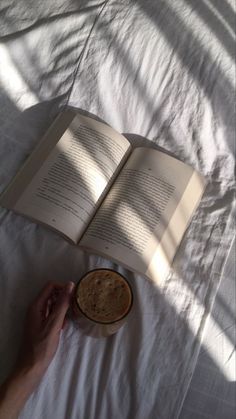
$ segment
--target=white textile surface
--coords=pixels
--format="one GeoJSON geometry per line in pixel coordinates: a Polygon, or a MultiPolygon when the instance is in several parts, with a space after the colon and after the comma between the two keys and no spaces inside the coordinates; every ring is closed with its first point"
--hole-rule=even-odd
{"type": "Polygon", "coordinates": [[[223,272],[222,280],[218,289],[211,314],[208,319],[205,329],[201,347],[196,366],[179,418],[180,419],[235,419],[236,407],[236,330],[236,315],[235,311],[236,303],[236,277],[235,254],[235,240],[232,247],[223,272]]]}
{"type": "Polygon", "coordinates": [[[205,321],[211,308],[233,237],[234,171],[234,0],[224,0],[163,0],[51,1],[43,2],[5,0],[0,3],[0,184],[2,191],[33,149],[60,109],[67,105],[72,105],[97,115],[134,142],[144,137],[169,151],[204,174],[208,183],[203,199],[193,218],[175,258],[173,266],[164,284],[155,284],[96,256],[86,254],[56,234],[9,211],[0,209],[0,272],[1,278],[0,301],[0,355],[1,381],[8,374],[16,356],[22,331],[22,323],[26,308],[48,279],[77,281],[88,269],[109,265],[128,276],[134,290],[134,307],[128,322],[115,336],[98,340],[83,336],[72,321],[62,334],[58,351],[43,380],[22,411],[21,419],[41,418],[74,419],[174,419],[178,417],[196,362],[205,321]]]}

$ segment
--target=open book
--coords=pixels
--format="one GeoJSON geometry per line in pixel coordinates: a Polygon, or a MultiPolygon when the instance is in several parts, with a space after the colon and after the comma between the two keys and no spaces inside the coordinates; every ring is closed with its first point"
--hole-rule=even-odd
{"type": "Polygon", "coordinates": [[[45,225],[49,226],[62,234],[76,244],[90,251],[112,259],[130,269],[158,281],[164,279],[179,244],[194,211],[202,196],[205,182],[201,175],[189,166],[163,152],[143,147],[133,148],[127,139],[105,124],[84,116],[73,110],[66,110],[58,116],[28,160],[0,198],[0,204],[45,225]]]}

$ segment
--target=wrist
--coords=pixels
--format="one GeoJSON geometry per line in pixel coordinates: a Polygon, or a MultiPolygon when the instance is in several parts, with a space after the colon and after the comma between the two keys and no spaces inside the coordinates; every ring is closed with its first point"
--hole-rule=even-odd
{"type": "Polygon", "coordinates": [[[3,419],[13,419],[17,418],[25,403],[39,382],[40,376],[35,369],[21,366],[16,368],[0,388],[0,417],[3,419]]]}
{"type": "Polygon", "coordinates": [[[22,401],[26,401],[35,388],[38,384],[42,376],[37,369],[33,366],[29,367],[30,366],[24,366],[18,365],[10,375],[6,381],[6,388],[8,393],[11,393],[17,396],[17,398],[22,399],[22,401]]]}
{"type": "Polygon", "coordinates": [[[15,380],[19,382],[23,382],[26,387],[27,392],[33,391],[36,386],[38,385],[42,378],[46,370],[46,368],[43,364],[43,363],[37,361],[31,362],[21,362],[19,361],[16,365],[14,370],[12,374],[10,375],[10,379],[15,380]]]}
{"type": "Polygon", "coordinates": [[[48,363],[44,361],[46,357],[34,350],[24,350],[24,348],[20,351],[19,356],[17,362],[15,366],[14,373],[18,375],[19,377],[24,376],[26,376],[29,382],[37,381],[35,382],[37,382],[41,379],[45,372],[48,366],[48,363]]]}

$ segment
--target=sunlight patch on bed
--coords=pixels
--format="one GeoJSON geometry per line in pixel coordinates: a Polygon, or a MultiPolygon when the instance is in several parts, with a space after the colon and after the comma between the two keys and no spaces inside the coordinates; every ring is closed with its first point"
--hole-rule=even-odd
{"type": "Polygon", "coordinates": [[[11,58],[8,50],[6,46],[0,43],[0,58],[1,62],[0,69],[0,81],[9,97],[12,101],[18,108],[18,109],[23,110],[40,102],[39,101],[36,95],[31,91],[19,72],[11,58]]]}
{"type": "MultiPolygon", "coordinates": [[[[206,351],[210,356],[221,372],[227,381],[235,381],[235,349],[233,344],[218,324],[214,319],[210,313],[204,326],[204,331],[208,331],[207,339],[203,340],[202,345],[203,351],[206,351]],[[226,363],[222,363],[222,358],[227,359],[226,363]],[[224,352],[224,357],[222,357],[222,349],[224,352]]],[[[199,336],[199,320],[204,314],[206,310],[203,304],[199,300],[197,296],[189,289],[188,284],[184,283],[178,276],[176,279],[176,285],[172,285],[172,286],[165,295],[167,301],[175,310],[177,315],[179,315],[187,324],[194,336],[199,336]],[[181,280],[181,287],[178,285],[181,280]]]]}

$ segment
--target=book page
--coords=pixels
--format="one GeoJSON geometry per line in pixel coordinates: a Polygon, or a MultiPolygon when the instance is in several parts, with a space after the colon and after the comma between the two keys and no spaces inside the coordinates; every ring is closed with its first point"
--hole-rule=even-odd
{"type": "Polygon", "coordinates": [[[48,225],[62,233],[76,243],[86,228],[107,188],[118,170],[130,147],[129,142],[121,135],[108,126],[91,118],[76,114],[69,126],[49,154],[22,193],[14,204],[13,209],[36,220],[48,225]]]}
{"type": "Polygon", "coordinates": [[[196,184],[192,190],[191,203],[189,201],[190,197],[189,193],[185,196],[186,191],[195,172],[192,168],[176,159],[156,150],[144,148],[136,148],[131,155],[95,216],[80,243],[84,247],[103,254],[120,262],[133,270],[151,277],[157,277],[171,262],[180,240],[203,190],[202,183],[196,184]],[[164,252],[165,263],[159,264],[163,257],[158,259],[156,254],[159,247],[158,255],[164,252]],[[176,218],[178,226],[170,222],[177,211],[180,216],[176,218]],[[161,244],[165,236],[165,249],[161,244]]]}

